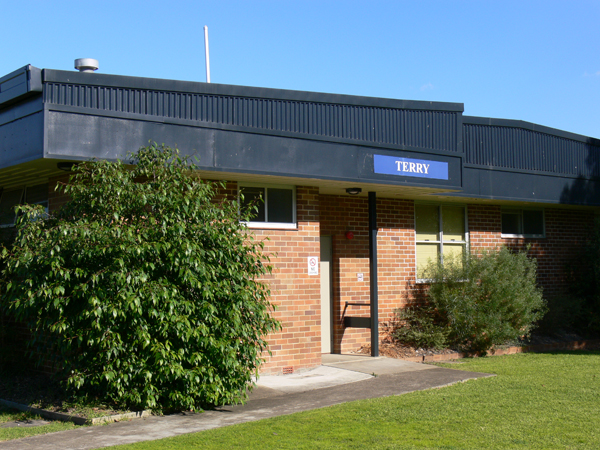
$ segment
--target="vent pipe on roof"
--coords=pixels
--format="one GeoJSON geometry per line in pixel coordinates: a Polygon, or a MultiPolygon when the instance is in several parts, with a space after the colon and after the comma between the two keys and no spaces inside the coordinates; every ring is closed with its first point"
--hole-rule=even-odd
{"type": "Polygon", "coordinates": [[[75,59],[74,63],[74,67],[81,72],[92,73],[97,70],[98,70],[99,66],[98,60],[90,58],[78,58],[80,59],[75,59]]]}

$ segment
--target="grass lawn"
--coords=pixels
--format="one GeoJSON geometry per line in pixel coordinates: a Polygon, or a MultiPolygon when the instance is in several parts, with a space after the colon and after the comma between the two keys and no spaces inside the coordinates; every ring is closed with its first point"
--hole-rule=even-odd
{"type": "Polygon", "coordinates": [[[600,351],[588,352],[566,352],[550,354],[527,354],[466,360],[460,364],[444,365],[456,369],[495,373],[497,377],[467,381],[453,386],[380,399],[354,402],[337,406],[156,441],[116,447],[120,450],[227,449],[389,449],[600,449],[600,351]]]}
{"type": "Polygon", "coordinates": [[[30,419],[40,419],[42,418],[30,414],[7,409],[1,406],[0,407],[0,441],[4,441],[42,434],[72,429],[76,427],[73,423],[59,422],[60,421],[52,422],[47,425],[31,427],[21,427],[1,428],[2,424],[18,421],[24,421],[30,419]]]}

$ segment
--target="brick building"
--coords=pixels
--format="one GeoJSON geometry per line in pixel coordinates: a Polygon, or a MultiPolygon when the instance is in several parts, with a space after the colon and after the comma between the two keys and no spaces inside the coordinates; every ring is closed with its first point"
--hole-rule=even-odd
{"type": "Polygon", "coordinates": [[[268,279],[283,331],[268,338],[273,353],[262,370],[266,372],[291,371],[320,364],[322,353],[343,353],[381,339],[395,309],[411,301],[423,282],[419,275],[426,260],[485,247],[507,245],[520,249],[531,243],[531,253],[538,258],[539,281],[547,295],[557,294],[565,286],[567,270],[591,231],[600,201],[598,185],[600,141],[526,122],[463,116],[463,104],[396,100],[60,71],[26,66],[0,79],[0,224],[9,230],[15,219],[10,207],[22,202],[43,203],[53,212],[66,200],[55,194],[54,186],[73,162],[95,158],[118,159],[153,140],[178,147],[184,155],[196,156],[203,178],[228,180],[226,195],[265,199],[256,220],[248,224],[257,237],[267,236],[266,251],[272,253],[273,275],[268,279]]]}

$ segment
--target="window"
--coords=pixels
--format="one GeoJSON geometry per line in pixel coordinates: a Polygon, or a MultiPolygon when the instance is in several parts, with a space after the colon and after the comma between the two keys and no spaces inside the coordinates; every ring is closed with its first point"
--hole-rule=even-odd
{"type": "Polygon", "coordinates": [[[416,251],[417,273],[417,279],[424,279],[423,271],[429,260],[439,260],[443,262],[444,257],[453,256],[462,257],[466,251],[468,235],[466,228],[466,214],[464,206],[415,204],[415,213],[416,251]]]}
{"type": "Polygon", "coordinates": [[[4,227],[9,226],[13,226],[16,221],[16,214],[14,209],[16,206],[21,204],[23,199],[24,188],[13,190],[3,191],[0,199],[0,225],[4,227]]]}
{"type": "Polygon", "coordinates": [[[502,237],[524,237],[541,238],[545,237],[544,210],[510,209],[502,209],[502,227],[501,231],[502,237]]]}
{"type": "Polygon", "coordinates": [[[257,206],[257,212],[254,218],[249,222],[249,226],[253,227],[270,228],[296,228],[296,199],[294,186],[269,186],[249,184],[245,184],[239,187],[239,191],[242,209],[248,208],[251,204],[257,206]]]}
{"type": "Polygon", "coordinates": [[[40,184],[31,187],[2,191],[0,198],[0,227],[7,227],[14,226],[16,219],[16,214],[14,208],[18,205],[25,203],[34,204],[42,204],[48,212],[48,184],[40,184]]]}

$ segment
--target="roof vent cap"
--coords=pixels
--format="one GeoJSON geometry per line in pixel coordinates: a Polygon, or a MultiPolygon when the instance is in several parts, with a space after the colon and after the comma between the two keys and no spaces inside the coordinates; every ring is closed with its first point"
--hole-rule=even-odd
{"type": "Polygon", "coordinates": [[[74,67],[81,72],[87,72],[92,73],[97,70],[98,70],[99,66],[98,60],[90,58],[78,58],[80,59],[75,59],[74,63],[74,67]]]}

